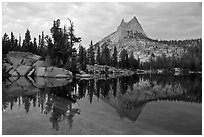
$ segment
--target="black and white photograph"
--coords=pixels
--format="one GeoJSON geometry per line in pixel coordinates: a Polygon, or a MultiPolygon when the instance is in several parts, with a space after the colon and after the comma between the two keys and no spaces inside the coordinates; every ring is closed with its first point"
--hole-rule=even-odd
{"type": "Polygon", "coordinates": [[[2,135],[202,135],[202,1],[192,2],[139,2],[135,1],[127,2],[92,2],[44,1],[28,2],[2,1],[2,8],[2,85],[2,135]]]}

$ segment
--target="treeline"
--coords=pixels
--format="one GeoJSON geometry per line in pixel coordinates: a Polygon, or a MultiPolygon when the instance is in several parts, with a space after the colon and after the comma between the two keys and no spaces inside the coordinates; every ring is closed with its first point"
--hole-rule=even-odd
{"type": "MultiPolygon", "coordinates": [[[[106,65],[119,68],[126,69],[130,69],[134,70],[135,69],[139,69],[140,64],[140,60],[135,59],[135,58],[132,51],[130,55],[129,55],[126,49],[123,49],[118,56],[118,52],[116,47],[115,45],[114,49],[112,54],[111,51],[108,47],[109,45],[106,43],[105,43],[100,47],[101,46],[97,46],[96,59],[94,63],[94,58],[92,57],[93,58],[93,62],[89,62],[88,64],[93,64],[106,65]]],[[[90,49],[94,49],[91,47],[87,50],[90,51],[90,49]]]]}
{"type": "Polygon", "coordinates": [[[163,41],[154,40],[157,42],[161,42],[169,45],[175,45],[185,47],[185,53],[180,57],[173,56],[168,58],[164,53],[161,57],[156,57],[152,54],[149,62],[141,63],[139,57],[137,60],[134,56],[133,52],[129,53],[126,49],[121,50],[123,51],[118,52],[116,46],[111,54],[108,43],[104,43],[101,47],[97,44],[93,45],[93,42],[90,43],[88,49],[86,49],[80,44],[81,40],[81,37],[76,36],[74,32],[74,23],[68,18],[69,25],[68,29],[65,25],[62,29],[60,25],[60,19],[53,21],[53,25],[50,30],[51,36],[46,35],[42,32],[39,36],[38,41],[35,37],[31,40],[31,35],[29,29],[27,29],[24,38],[21,43],[21,36],[17,39],[11,31],[10,37],[5,33],[2,38],[2,48],[3,58],[10,51],[19,51],[30,52],[39,55],[44,59],[48,56],[52,59],[52,65],[63,68],[68,69],[74,72],[78,71],[80,69],[86,71],[86,64],[95,65],[93,64],[106,65],[126,69],[133,69],[131,70],[140,69],[167,69],[180,68],[194,70],[201,70],[202,66],[202,39],[187,40],[163,41]],[[77,49],[73,46],[79,42],[79,48],[77,49]]]}
{"type": "Polygon", "coordinates": [[[44,59],[48,56],[50,57],[52,61],[52,65],[68,69],[75,70],[79,61],[77,57],[77,52],[76,48],[73,47],[75,43],[79,43],[81,40],[81,38],[74,35],[74,26],[73,22],[69,19],[68,20],[70,24],[71,25],[67,28],[65,25],[62,29],[60,26],[60,21],[59,19],[55,21],[54,21],[52,26],[50,30],[51,34],[52,37],[48,36],[47,34],[45,37],[43,31],[41,36],[39,34],[38,43],[36,38],[31,39],[31,35],[29,29],[27,29],[22,43],[21,41],[21,37],[19,34],[19,39],[15,38],[13,32],[11,32],[11,36],[9,39],[9,36],[5,33],[2,39],[2,48],[3,58],[10,51],[17,51],[30,52],[39,55],[44,59]]]}
{"type": "Polygon", "coordinates": [[[68,69],[74,72],[80,69],[86,71],[86,64],[95,65],[93,64],[106,65],[129,69],[135,69],[139,68],[139,61],[135,59],[133,53],[129,57],[126,49],[122,50],[118,59],[118,52],[116,47],[114,47],[114,51],[111,55],[111,51],[108,47],[108,44],[106,43],[103,44],[102,48],[98,47],[95,54],[93,42],[90,43],[88,49],[85,49],[80,43],[78,49],[75,48],[74,45],[81,42],[81,38],[74,35],[74,25],[72,21],[68,19],[70,27],[69,25],[68,29],[65,25],[62,29],[60,26],[60,19],[53,21],[53,25],[50,30],[52,37],[46,35],[45,37],[43,31],[41,35],[39,35],[38,42],[36,38],[31,39],[31,34],[28,28],[22,43],[21,40],[21,35],[17,40],[12,31],[10,37],[5,33],[2,39],[2,48],[3,58],[10,51],[17,51],[30,52],[39,55],[44,59],[49,56],[52,61],[52,65],[63,68],[68,69]]]}
{"type": "Polygon", "coordinates": [[[201,42],[202,44],[202,39],[201,38],[193,39],[179,40],[163,40],[153,39],[146,37],[147,39],[154,42],[166,44],[170,46],[173,45],[179,46],[185,48],[189,46],[190,45],[195,46],[199,44],[201,42]]]}
{"type": "MultiPolygon", "coordinates": [[[[162,56],[155,58],[152,57],[154,56],[151,56],[150,61],[143,64],[142,67],[144,69],[150,69],[150,67],[153,69],[166,69],[171,70],[174,68],[179,68],[186,69],[194,71],[201,71],[202,69],[202,39],[197,39],[193,40],[185,40],[182,42],[179,43],[185,43],[185,51],[182,55],[181,57],[177,57],[174,55],[170,57],[167,57],[164,53],[162,56]]],[[[176,42],[171,41],[174,43],[176,42]]]]}
{"type": "MultiPolygon", "coordinates": [[[[110,50],[108,49],[108,45],[109,44],[105,43],[101,46],[102,48],[102,52],[100,52],[100,47],[98,46],[96,57],[96,61],[95,63],[102,65],[109,65],[115,67],[130,69],[147,69],[145,70],[152,69],[160,69],[173,70],[174,68],[178,68],[190,70],[195,71],[201,71],[202,69],[202,39],[196,39],[194,40],[183,40],[183,42],[178,41],[179,44],[185,43],[186,47],[185,48],[185,52],[183,53],[181,57],[175,56],[176,55],[168,56],[167,58],[166,54],[162,54],[162,56],[157,57],[156,58],[154,54],[151,55],[149,62],[140,62],[140,58],[136,59],[135,58],[132,51],[129,55],[127,50],[123,48],[118,57],[118,53],[116,47],[114,47],[114,50],[112,55],[110,54],[110,50]]],[[[172,41],[171,42],[176,44],[178,42],[172,41]]]]}
{"type": "Polygon", "coordinates": [[[37,54],[39,54],[40,50],[38,45],[37,47],[37,42],[36,40],[38,39],[34,38],[32,42],[31,37],[29,29],[27,29],[25,35],[25,39],[24,37],[22,44],[21,41],[21,37],[19,33],[19,38],[17,39],[14,35],[12,31],[9,38],[8,34],[5,33],[2,38],[2,53],[4,57],[9,51],[23,51],[27,52],[25,51],[31,52],[37,54]]]}
{"type": "Polygon", "coordinates": [[[47,46],[46,43],[46,39],[48,36],[45,37],[44,34],[43,30],[42,33],[43,34],[39,35],[39,38],[37,42],[37,38],[34,37],[32,41],[31,36],[31,34],[29,29],[27,29],[25,33],[25,35],[23,40],[21,43],[21,38],[22,40],[20,33],[18,39],[15,37],[13,32],[12,31],[9,38],[9,35],[5,33],[2,38],[2,53],[3,57],[10,51],[15,51],[28,52],[39,55],[45,56],[45,51],[47,46]]]}

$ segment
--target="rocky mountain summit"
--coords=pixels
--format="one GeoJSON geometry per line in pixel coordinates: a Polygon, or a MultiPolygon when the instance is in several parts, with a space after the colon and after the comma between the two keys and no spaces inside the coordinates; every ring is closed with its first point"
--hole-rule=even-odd
{"type": "Polygon", "coordinates": [[[112,54],[113,52],[115,45],[119,54],[124,49],[126,49],[129,55],[133,52],[134,55],[136,59],[140,58],[140,62],[146,62],[150,60],[150,58],[155,58],[164,54],[167,56],[165,57],[174,56],[180,56],[184,51],[184,50],[176,45],[172,45],[170,46],[166,44],[159,42],[157,42],[153,40],[147,36],[139,22],[136,17],[133,17],[129,22],[125,22],[124,19],[121,22],[116,31],[109,35],[104,38],[100,41],[95,44],[95,52],[97,48],[99,45],[102,49],[105,44],[106,44],[111,51],[112,54]]]}

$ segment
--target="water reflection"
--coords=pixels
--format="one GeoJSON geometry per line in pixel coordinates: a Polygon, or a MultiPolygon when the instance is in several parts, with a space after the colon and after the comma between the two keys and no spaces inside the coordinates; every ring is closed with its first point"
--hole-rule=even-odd
{"type": "Polygon", "coordinates": [[[165,100],[190,102],[201,103],[202,101],[202,75],[171,76],[173,75],[134,75],[129,77],[122,77],[106,79],[75,80],[59,79],[30,78],[21,77],[19,78],[12,77],[3,81],[2,102],[2,111],[7,111],[12,110],[14,104],[18,104],[19,108],[24,107],[26,113],[30,113],[30,108],[35,107],[39,107],[40,112],[46,115],[49,115],[49,120],[52,124],[52,128],[59,130],[59,123],[63,121],[67,121],[69,129],[70,127],[71,129],[75,115],[79,115],[81,111],[79,107],[76,102],[85,97],[89,97],[89,101],[91,104],[94,96],[98,97],[97,98],[115,108],[117,112],[121,119],[125,117],[134,122],[136,121],[145,106],[145,104],[151,101],[165,100]]]}

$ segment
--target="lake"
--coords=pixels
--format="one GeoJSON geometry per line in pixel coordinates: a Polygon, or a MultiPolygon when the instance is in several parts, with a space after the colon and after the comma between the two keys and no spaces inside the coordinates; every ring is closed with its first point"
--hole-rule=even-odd
{"type": "Polygon", "coordinates": [[[91,79],[77,79],[69,80],[65,79],[39,78],[12,77],[3,80],[2,101],[2,135],[44,135],[52,134],[63,135],[67,134],[110,135],[126,134],[127,135],[151,134],[174,135],[193,135],[202,134],[202,75],[198,74],[174,76],[175,75],[134,75],[126,77],[91,79]]]}

